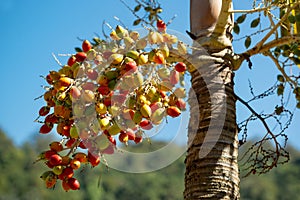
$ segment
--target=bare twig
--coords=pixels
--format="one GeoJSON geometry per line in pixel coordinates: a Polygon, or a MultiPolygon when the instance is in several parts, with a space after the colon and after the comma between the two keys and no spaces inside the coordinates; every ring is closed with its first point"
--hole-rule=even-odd
{"type": "MultiPolygon", "coordinates": [[[[263,117],[259,114],[245,101],[235,94],[236,99],[242,103],[243,105],[247,107],[252,114],[259,119],[265,128],[267,132],[265,136],[262,138],[264,139],[268,136],[266,135],[271,135],[272,138],[275,144],[276,152],[276,153],[278,156],[278,158],[280,154],[279,149],[279,142],[278,142],[276,137],[272,132],[268,125],[263,117]]],[[[278,159],[277,157],[274,161],[276,163],[278,159]]]]}
{"type": "Polygon", "coordinates": [[[287,81],[293,85],[295,89],[298,85],[295,81],[294,81],[287,75],[285,71],[280,65],[278,61],[271,53],[272,52],[267,52],[266,55],[272,59],[272,60],[275,64],[278,69],[287,81]]]}

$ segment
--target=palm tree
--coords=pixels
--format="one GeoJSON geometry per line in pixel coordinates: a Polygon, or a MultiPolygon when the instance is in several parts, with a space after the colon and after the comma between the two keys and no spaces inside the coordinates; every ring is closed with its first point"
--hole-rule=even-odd
{"type": "Polygon", "coordinates": [[[185,188],[184,195],[184,199],[239,199],[239,177],[237,160],[238,152],[238,140],[237,135],[235,99],[233,87],[233,77],[232,66],[224,59],[225,55],[232,51],[230,33],[229,31],[233,24],[233,21],[230,14],[223,12],[231,7],[231,1],[224,1],[222,7],[222,0],[217,0],[213,1],[207,0],[200,1],[196,0],[190,0],[190,7],[191,37],[206,50],[205,54],[199,50],[195,50],[193,54],[193,64],[197,68],[191,71],[192,79],[192,87],[197,97],[197,101],[191,101],[191,110],[199,109],[200,116],[191,114],[189,129],[189,146],[186,159],[185,188]],[[216,27],[217,24],[224,27],[216,27]]]}

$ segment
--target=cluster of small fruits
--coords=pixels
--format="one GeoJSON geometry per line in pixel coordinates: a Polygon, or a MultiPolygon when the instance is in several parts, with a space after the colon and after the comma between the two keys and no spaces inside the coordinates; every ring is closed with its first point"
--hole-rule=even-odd
{"type": "Polygon", "coordinates": [[[61,180],[64,191],[80,189],[79,181],[73,177],[74,171],[79,169],[82,164],[89,164],[93,167],[97,166],[104,154],[113,154],[116,149],[116,137],[122,143],[126,144],[130,141],[137,143],[142,142],[146,130],[150,130],[164,121],[168,117],[178,117],[186,108],[186,91],[184,87],[184,78],[187,67],[185,63],[174,61],[177,59],[171,59],[170,52],[174,50],[183,57],[187,54],[186,45],[177,39],[177,37],[166,32],[166,24],[161,20],[157,20],[157,28],[149,29],[149,34],[142,38],[138,31],[129,31],[121,26],[117,26],[111,33],[108,42],[95,37],[92,42],[84,40],[80,51],[69,57],[68,62],[57,71],[51,71],[45,78],[49,85],[43,96],[46,103],[39,111],[40,117],[44,117],[40,130],[40,134],[48,134],[55,127],[58,134],[62,137],[62,141],[55,141],[50,144],[50,149],[41,153],[39,160],[43,160],[51,170],[44,172],[41,177],[45,182],[47,188],[53,188],[58,180],[61,180]]]}

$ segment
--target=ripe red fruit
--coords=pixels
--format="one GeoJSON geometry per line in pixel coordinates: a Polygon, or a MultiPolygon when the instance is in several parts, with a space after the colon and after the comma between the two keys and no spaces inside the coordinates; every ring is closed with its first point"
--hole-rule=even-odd
{"type": "Polygon", "coordinates": [[[47,160],[49,160],[51,156],[56,154],[56,151],[50,150],[46,151],[45,150],[44,155],[47,160]]]}
{"type": "Polygon", "coordinates": [[[132,61],[125,64],[125,70],[128,72],[132,72],[132,73],[136,71],[137,69],[137,65],[135,61],[132,61]]]}
{"type": "Polygon", "coordinates": [[[72,86],[70,90],[70,93],[73,99],[78,99],[80,97],[81,93],[81,91],[77,88],[79,87],[73,86],[72,86]]]}
{"type": "Polygon", "coordinates": [[[157,20],[157,25],[156,23],[158,30],[158,31],[162,32],[166,31],[166,27],[167,27],[164,21],[162,20],[157,20]]]}
{"type": "Polygon", "coordinates": [[[49,73],[46,77],[46,80],[48,84],[52,85],[53,84],[53,80],[50,75],[49,73]]]}
{"type": "Polygon", "coordinates": [[[81,165],[81,162],[80,161],[76,159],[72,159],[70,162],[70,167],[74,169],[75,170],[79,169],[81,165]]]}
{"type": "Polygon", "coordinates": [[[46,106],[44,106],[40,108],[39,113],[40,116],[45,116],[49,113],[50,109],[50,107],[46,106]]]}
{"type": "Polygon", "coordinates": [[[88,52],[92,47],[91,43],[87,40],[84,40],[82,44],[82,48],[84,52],[88,52]]]}
{"type": "Polygon", "coordinates": [[[53,126],[53,124],[48,124],[46,123],[42,125],[39,131],[39,133],[43,134],[47,134],[48,133],[52,130],[53,126]]]}
{"type": "Polygon", "coordinates": [[[87,147],[87,143],[89,142],[85,141],[82,141],[79,143],[79,147],[83,149],[86,149],[87,147]]]}
{"type": "Polygon", "coordinates": [[[178,107],[174,106],[171,106],[167,108],[167,114],[172,117],[178,117],[181,113],[180,109],[178,107]]]}
{"type": "Polygon", "coordinates": [[[76,56],[76,61],[79,62],[81,62],[85,60],[86,58],[87,57],[85,52],[78,52],[77,54],[76,52],[75,58],[76,56]]]}
{"type": "Polygon", "coordinates": [[[187,68],[185,63],[181,62],[178,62],[175,66],[175,70],[178,72],[182,72],[186,71],[187,68]]]}
{"type": "Polygon", "coordinates": [[[135,138],[135,133],[131,130],[127,130],[126,133],[128,136],[128,140],[134,140],[135,138]]]}
{"type": "Polygon", "coordinates": [[[58,152],[62,151],[63,149],[63,147],[61,143],[56,141],[53,142],[49,145],[51,150],[58,152]]]}
{"type": "Polygon", "coordinates": [[[92,82],[86,82],[81,85],[81,86],[83,90],[89,90],[94,91],[95,88],[96,90],[96,85],[92,82]]]}
{"type": "Polygon", "coordinates": [[[116,141],[114,137],[110,136],[108,136],[108,140],[114,145],[116,145],[116,141]]]}
{"type": "Polygon", "coordinates": [[[46,167],[52,168],[50,169],[54,168],[54,164],[53,166],[48,160],[45,164],[48,166],[46,167]]]}
{"type": "Polygon", "coordinates": [[[88,160],[93,167],[97,166],[100,162],[100,157],[98,155],[94,155],[89,152],[88,153],[88,160]]]}
{"type": "Polygon", "coordinates": [[[143,138],[142,136],[136,136],[134,142],[137,144],[142,142],[143,138]]]}
{"type": "Polygon", "coordinates": [[[104,98],[103,102],[105,106],[106,104],[107,108],[109,106],[111,106],[111,97],[106,97],[107,98],[104,98]]]}
{"type": "Polygon", "coordinates": [[[123,143],[125,143],[129,140],[129,136],[128,135],[125,131],[121,131],[119,135],[119,141],[123,143]]]}
{"type": "Polygon", "coordinates": [[[69,185],[67,180],[63,180],[65,181],[62,181],[62,186],[65,191],[67,191],[71,189],[69,185]]]}
{"type": "Polygon", "coordinates": [[[45,123],[51,124],[52,123],[57,123],[58,122],[58,118],[53,114],[55,113],[53,113],[49,115],[45,118],[45,123]]]}
{"type": "Polygon", "coordinates": [[[88,69],[86,72],[87,75],[89,79],[94,80],[96,80],[98,77],[98,72],[97,71],[92,69],[88,69]]]}
{"type": "Polygon", "coordinates": [[[53,154],[55,155],[50,156],[49,162],[54,166],[59,165],[62,163],[62,157],[57,154],[53,154]]]}
{"type": "Polygon", "coordinates": [[[139,125],[140,125],[142,129],[147,130],[151,130],[153,126],[149,120],[145,119],[146,120],[141,121],[139,125]]]}
{"type": "Polygon", "coordinates": [[[108,86],[101,86],[98,88],[98,92],[103,95],[105,95],[109,94],[110,90],[108,86]]]}
{"type": "Polygon", "coordinates": [[[67,65],[68,63],[68,66],[71,66],[76,63],[76,57],[74,55],[72,56],[68,59],[67,65]]]}
{"type": "Polygon", "coordinates": [[[76,139],[74,138],[72,138],[68,140],[65,145],[66,147],[71,148],[72,146],[76,141],[76,139]]]}
{"type": "Polygon", "coordinates": [[[186,109],[186,103],[183,99],[179,98],[176,102],[176,106],[180,109],[182,109],[180,110],[186,109]]]}
{"type": "Polygon", "coordinates": [[[74,178],[70,178],[69,180],[68,178],[68,183],[69,187],[73,190],[79,190],[80,188],[80,184],[78,180],[74,178]]]}
{"type": "Polygon", "coordinates": [[[70,167],[66,167],[60,175],[58,175],[58,177],[60,180],[64,180],[67,179],[72,178],[72,177],[74,174],[74,172],[72,168],[70,167]]]}
{"type": "Polygon", "coordinates": [[[111,145],[110,144],[107,148],[102,151],[103,154],[113,154],[114,152],[114,147],[111,145]]]}
{"type": "Polygon", "coordinates": [[[172,72],[171,70],[170,77],[170,82],[172,85],[176,85],[179,81],[179,75],[178,71],[174,70],[172,72]]]}

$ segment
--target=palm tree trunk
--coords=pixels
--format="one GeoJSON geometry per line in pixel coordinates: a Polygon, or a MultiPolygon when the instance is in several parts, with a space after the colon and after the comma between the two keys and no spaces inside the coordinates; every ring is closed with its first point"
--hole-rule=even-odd
{"type": "MultiPolygon", "coordinates": [[[[210,45],[205,47],[207,54],[200,50],[195,51],[193,57],[193,63],[196,69],[191,72],[192,78],[192,88],[196,95],[196,99],[191,99],[190,106],[191,112],[188,137],[188,148],[186,160],[185,185],[184,198],[193,200],[198,199],[227,199],[234,200],[239,199],[239,177],[237,160],[238,152],[238,141],[237,134],[235,101],[233,86],[233,74],[230,64],[223,59],[226,52],[232,48],[221,48],[210,45]],[[194,111],[199,110],[199,114],[194,111]]],[[[205,37],[210,37],[212,31],[218,17],[209,17],[212,19],[211,24],[200,25],[202,24],[195,25],[195,14],[191,13],[192,33],[204,33],[205,37]]],[[[214,12],[221,9],[213,7],[215,3],[223,1],[219,0],[202,0],[202,5],[207,3],[209,9],[214,12]]],[[[196,6],[201,1],[197,0],[191,0],[191,11],[197,10],[196,6]]],[[[207,12],[206,15],[215,16],[215,13],[207,12]]],[[[198,18],[196,23],[203,23],[198,18]]],[[[199,6],[197,12],[202,12],[199,6]]],[[[217,7],[221,7],[218,3],[217,7]]]]}

